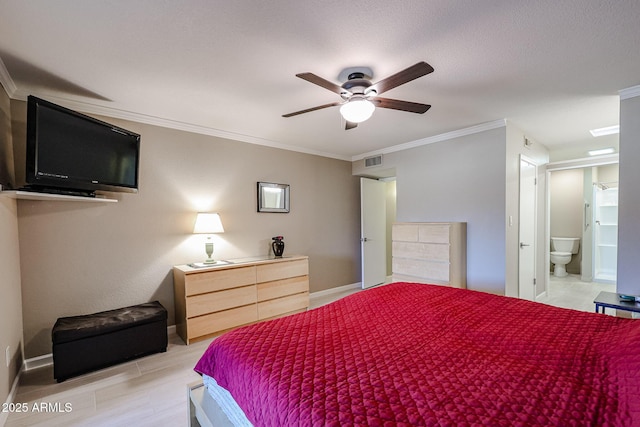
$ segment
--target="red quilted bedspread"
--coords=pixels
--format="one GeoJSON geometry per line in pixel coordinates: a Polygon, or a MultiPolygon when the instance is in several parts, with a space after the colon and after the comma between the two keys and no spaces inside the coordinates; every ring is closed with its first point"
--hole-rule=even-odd
{"type": "Polygon", "coordinates": [[[328,305],[302,313],[237,329],[214,340],[196,366],[196,371],[213,377],[230,392],[254,426],[640,426],[640,321],[552,307],[518,299],[431,285],[397,283],[360,292],[328,305]]]}

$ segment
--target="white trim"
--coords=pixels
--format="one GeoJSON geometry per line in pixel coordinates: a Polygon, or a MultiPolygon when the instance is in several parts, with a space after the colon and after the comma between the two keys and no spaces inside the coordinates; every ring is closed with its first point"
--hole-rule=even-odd
{"type": "MultiPolygon", "coordinates": [[[[350,157],[342,155],[299,147],[261,138],[190,123],[174,120],[128,111],[83,102],[50,95],[43,95],[47,100],[58,104],[73,110],[88,114],[94,114],[112,118],[120,119],[167,128],[249,143],[274,148],[314,155],[346,161],[350,161],[350,157]]],[[[12,98],[25,101],[28,97],[22,93],[17,93],[12,98]]]]}
{"type": "MultiPolygon", "coordinates": [[[[348,161],[356,161],[371,156],[395,152],[469,135],[506,126],[506,119],[500,119],[461,129],[405,143],[370,152],[352,156],[348,156],[289,145],[270,140],[195,124],[102,106],[64,98],[53,95],[41,95],[48,100],[74,110],[89,114],[93,114],[178,130],[217,137],[280,149],[348,161]]],[[[7,81],[7,85],[12,85],[12,89],[5,87],[11,98],[26,101],[27,94],[18,91],[9,74],[3,75],[2,71],[4,67],[0,59],[0,83],[4,83],[3,78],[7,81]]],[[[41,96],[35,92],[34,96],[41,96]]]]}
{"type": "Polygon", "coordinates": [[[23,367],[23,371],[28,371],[48,366],[53,365],[53,357],[52,353],[47,354],[24,360],[23,367]]]}
{"type": "Polygon", "coordinates": [[[350,284],[337,287],[311,293],[309,295],[310,300],[313,299],[323,297],[337,293],[349,291],[355,289],[361,289],[361,281],[356,283],[350,284]]]}
{"type": "Polygon", "coordinates": [[[389,147],[383,149],[356,155],[351,158],[352,161],[362,160],[366,157],[406,150],[417,147],[456,138],[507,126],[506,125],[506,118],[497,120],[465,128],[445,133],[425,138],[405,143],[389,147]]]}
{"type": "Polygon", "coordinates": [[[540,300],[547,298],[547,292],[546,290],[544,291],[535,297],[535,301],[538,302],[544,302],[540,300]]]}
{"type": "MultiPolygon", "coordinates": [[[[47,354],[28,359],[23,362],[23,371],[28,371],[48,366],[53,365],[53,357],[52,353],[47,354]]],[[[167,327],[167,333],[169,337],[176,334],[176,325],[171,325],[167,327]]]]}
{"type": "MultiPolygon", "coordinates": [[[[13,403],[16,396],[19,382],[22,373],[22,369],[15,378],[13,382],[12,386],[5,402],[7,404],[13,403]]],[[[5,412],[0,410],[0,426],[4,426],[8,418],[10,411],[5,412]]]]}
{"type": "Polygon", "coordinates": [[[9,73],[4,63],[0,57],[0,84],[3,86],[10,98],[12,98],[17,91],[17,87],[14,82],[9,73]]]}
{"type": "Polygon", "coordinates": [[[624,100],[640,96],[640,85],[639,85],[623,89],[619,91],[619,94],[620,100],[624,100]]]}
{"type": "Polygon", "coordinates": [[[546,171],[564,170],[596,166],[619,163],[619,153],[615,153],[615,154],[596,156],[585,158],[576,159],[554,162],[546,164],[546,171]]]}
{"type": "Polygon", "coordinates": [[[168,336],[176,335],[177,334],[176,325],[171,325],[167,327],[167,330],[168,336]]]}

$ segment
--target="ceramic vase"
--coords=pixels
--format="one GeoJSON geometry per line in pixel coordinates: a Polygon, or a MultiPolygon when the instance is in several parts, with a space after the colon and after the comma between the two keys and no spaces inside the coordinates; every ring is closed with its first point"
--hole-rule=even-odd
{"type": "Polygon", "coordinates": [[[272,238],[273,242],[272,243],[272,249],[275,256],[276,257],[282,257],[284,250],[285,245],[283,241],[283,236],[277,236],[272,238]]]}

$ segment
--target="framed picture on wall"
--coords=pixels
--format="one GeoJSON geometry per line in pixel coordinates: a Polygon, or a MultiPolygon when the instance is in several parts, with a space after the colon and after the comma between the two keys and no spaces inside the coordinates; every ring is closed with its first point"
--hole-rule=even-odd
{"type": "Polygon", "coordinates": [[[263,182],[257,182],[257,208],[258,212],[290,213],[290,186],[287,184],[283,184],[263,182]]]}

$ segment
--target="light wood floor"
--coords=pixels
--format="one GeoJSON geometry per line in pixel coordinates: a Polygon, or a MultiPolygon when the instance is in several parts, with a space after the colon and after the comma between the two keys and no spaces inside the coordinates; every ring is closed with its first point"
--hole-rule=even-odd
{"type": "MultiPolygon", "coordinates": [[[[101,427],[136,426],[173,427],[186,426],[188,422],[187,386],[201,379],[192,369],[211,341],[207,340],[187,346],[176,334],[170,334],[167,352],[152,355],[92,373],[73,378],[58,384],[53,377],[53,366],[28,371],[22,374],[14,403],[27,403],[27,413],[10,413],[5,427],[26,426],[60,427],[83,426],[101,427]],[[53,404],[58,403],[63,412],[37,412],[33,411],[34,404],[53,404]],[[64,413],[66,403],[71,404],[71,411],[64,413]]],[[[343,297],[359,289],[351,289],[310,300],[311,309],[343,297]]]]}
{"type": "Polygon", "coordinates": [[[187,425],[187,385],[198,380],[199,376],[193,371],[193,367],[211,340],[201,342],[186,346],[178,336],[171,334],[167,353],[159,353],[92,373],[70,379],[58,384],[53,378],[53,367],[49,366],[23,373],[17,390],[16,403],[28,403],[28,413],[11,413],[5,427],[22,426],[181,426],[187,425]],[[51,413],[32,411],[33,405],[41,402],[54,404],[60,403],[59,407],[63,409],[68,402],[72,411],[51,413]]]}
{"type": "MultiPolygon", "coordinates": [[[[187,346],[175,335],[170,335],[167,352],[149,356],[96,372],[70,379],[59,384],[54,381],[52,366],[26,372],[22,375],[14,403],[27,403],[27,413],[11,413],[5,427],[24,426],[68,427],[75,426],[128,426],[187,426],[187,385],[201,379],[192,369],[211,340],[204,341],[187,346]],[[63,411],[67,403],[71,405],[71,412],[37,412],[32,410],[34,404],[58,404],[63,411]]],[[[600,286],[580,283],[570,279],[561,283],[554,283],[550,288],[550,292],[544,303],[589,311],[593,311],[593,292],[599,291],[600,286]],[[579,297],[586,288],[588,293],[579,297]],[[568,287],[574,288],[572,293],[568,287]]],[[[350,289],[311,300],[312,309],[358,291],[358,289],[350,289]]]]}

